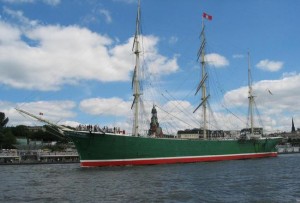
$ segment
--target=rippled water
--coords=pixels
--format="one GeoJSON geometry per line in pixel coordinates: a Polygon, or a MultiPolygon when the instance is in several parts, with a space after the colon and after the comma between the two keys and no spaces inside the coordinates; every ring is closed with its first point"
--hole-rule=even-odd
{"type": "Polygon", "coordinates": [[[270,158],[250,160],[216,162],[204,163],[182,164],[166,165],[115,167],[93,168],[80,168],[79,164],[20,165],[0,166],[0,192],[0,202],[105,202],[300,202],[300,153],[296,154],[282,155],[276,158],[270,158]]]}

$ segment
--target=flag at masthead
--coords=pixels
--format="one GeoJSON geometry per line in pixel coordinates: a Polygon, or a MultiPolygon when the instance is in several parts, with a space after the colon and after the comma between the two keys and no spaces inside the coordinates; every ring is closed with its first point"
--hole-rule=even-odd
{"type": "Polygon", "coordinates": [[[203,13],[202,17],[208,20],[212,20],[212,16],[207,14],[208,13],[203,12],[203,13]]]}

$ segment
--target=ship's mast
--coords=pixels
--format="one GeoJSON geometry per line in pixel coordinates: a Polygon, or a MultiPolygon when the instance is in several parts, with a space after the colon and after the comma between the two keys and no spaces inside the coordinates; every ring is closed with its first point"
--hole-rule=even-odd
{"type": "Polygon", "coordinates": [[[201,45],[198,52],[198,62],[200,59],[201,69],[201,80],[197,88],[195,95],[197,94],[200,89],[202,89],[201,102],[198,106],[194,111],[195,113],[199,107],[202,106],[203,114],[203,138],[206,139],[207,139],[207,100],[209,96],[210,95],[207,95],[206,85],[206,81],[208,77],[208,75],[206,71],[205,50],[206,44],[205,32],[204,18],[202,18],[202,30],[200,35],[201,41],[201,45]]]}
{"type": "Polygon", "coordinates": [[[132,108],[134,105],[134,113],[133,132],[133,136],[138,136],[139,128],[139,115],[140,95],[141,95],[140,88],[139,72],[140,64],[140,44],[139,40],[140,34],[140,0],[138,2],[138,7],[136,21],[136,29],[133,46],[133,51],[136,57],[135,67],[132,80],[132,84],[134,100],[133,101],[132,108]]]}
{"type": "MultiPolygon", "coordinates": [[[[207,110],[207,104],[206,87],[206,83],[205,81],[203,82],[202,91],[202,95],[201,99],[203,103],[203,135],[205,140],[207,137],[206,132],[207,126],[207,114],[206,116],[207,110]]],[[[204,78],[206,74],[206,69],[205,54],[205,50],[204,48],[201,54],[201,58],[202,76],[202,80],[205,80],[207,79],[205,78],[204,78]]],[[[204,20],[202,20],[202,43],[204,46],[205,49],[205,39],[204,28],[205,28],[204,24],[204,20]]]]}
{"type": "Polygon", "coordinates": [[[251,135],[252,137],[254,133],[254,129],[253,114],[253,108],[254,98],[252,88],[252,80],[251,71],[250,58],[250,54],[248,51],[248,85],[249,89],[248,92],[249,106],[250,122],[251,131],[251,135]]]}

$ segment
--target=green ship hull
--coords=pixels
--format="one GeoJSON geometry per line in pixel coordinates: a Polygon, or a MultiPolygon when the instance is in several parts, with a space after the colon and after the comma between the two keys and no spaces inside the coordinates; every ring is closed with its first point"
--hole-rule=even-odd
{"type": "Polygon", "coordinates": [[[106,133],[107,134],[82,131],[66,131],[65,134],[72,139],[76,147],[80,157],[80,163],[82,167],[113,166],[136,165],[158,164],[187,163],[209,161],[214,161],[231,160],[257,158],[270,157],[276,157],[277,153],[274,147],[283,139],[279,137],[273,138],[264,138],[253,140],[201,140],[199,139],[195,140],[168,138],[137,137],[106,133]]]}

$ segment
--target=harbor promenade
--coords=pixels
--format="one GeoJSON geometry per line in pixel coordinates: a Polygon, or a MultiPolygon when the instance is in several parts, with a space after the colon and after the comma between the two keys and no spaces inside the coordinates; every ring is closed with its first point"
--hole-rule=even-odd
{"type": "Polygon", "coordinates": [[[60,152],[52,152],[40,150],[26,150],[6,149],[2,149],[0,152],[0,164],[32,164],[63,163],[74,163],[79,162],[79,158],[78,154],[76,150],[72,150],[60,152]]]}

